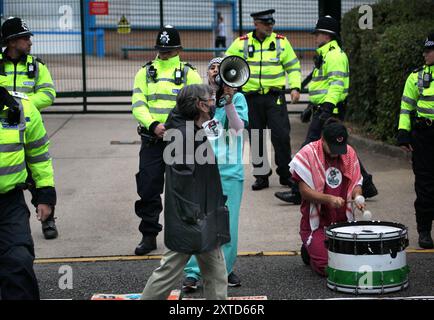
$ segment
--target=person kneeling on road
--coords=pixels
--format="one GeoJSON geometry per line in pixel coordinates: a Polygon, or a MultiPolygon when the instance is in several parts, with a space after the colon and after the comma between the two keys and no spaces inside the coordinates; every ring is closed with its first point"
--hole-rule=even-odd
{"type": "MultiPolygon", "coordinates": [[[[319,274],[325,276],[328,259],[327,249],[324,245],[325,235],[324,228],[334,223],[354,220],[354,215],[351,208],[351,200],[362,194],[362,184],[363,180],[357,155],[353,148],[347,144],[348,133],[346,127],[337,120],[331,117],[326,123],[322,131],[321,139],[310,143],[303,147],[294,157],[290,164],[290,169],[293,179],[298,182],[302,200],[300,209],[302,214],[300,225],[300,234],[303,244],[301,250],[303,262],[308,265],[319,274]]],[[[359,209],[363,208],[365,204],[356,204],[359,209]]]]}

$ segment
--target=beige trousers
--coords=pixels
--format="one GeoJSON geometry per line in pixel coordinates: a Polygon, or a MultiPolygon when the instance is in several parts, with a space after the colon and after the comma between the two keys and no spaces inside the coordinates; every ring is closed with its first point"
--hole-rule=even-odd
{"type": "MultiPolygon", "coordinates": [[[[178,285],[184,272],[183,271],[185,266],[190,259],[191,255],[168,250],[163,256],[159,267],[153,272],[146,285],[141,297],[142,300],[165,300],[173,289],[178,285]]],[[[227,299],[227,274],[224,256],[220,247],[211,251],[195,255],[199,265],[203,279],[204,296],[208,300],[223,300],[227,299]]]]}

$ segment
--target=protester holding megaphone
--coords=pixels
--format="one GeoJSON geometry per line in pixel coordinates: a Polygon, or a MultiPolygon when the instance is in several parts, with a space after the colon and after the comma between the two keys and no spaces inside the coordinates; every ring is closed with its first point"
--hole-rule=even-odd
{"type": "MultiPolygon", "coordinates": [[[[237,255],[238,229],[239,214],[243,190],[244,172],[242,160],[243,144],[243,129],[248,125],[248,109],[246,100],[243,94],[237,91],[235,87],[241,86],[249,79],[249,68],[242,58],[232,57],[221,58],[217,57],[211,60],[208,65],[208,83],[213,89],[216,96],[216,106],[214,116],[210,121],[214,130],[208,138],[213,148],[217,161],[224,194],[227,198],[226,205],[229,211],[231,241],[222,246],[227,268],[229,286],[237,286],[241,284],[240,279],[234,274],[233,269],[237,255]]],[[[186,278],[183,283],[183,291],[192,293],[197,287],[197,283],[202,276],[196,260],[193,256],[184,269],[186,278]]],[[[207,126],[206,122],[203,126],[207,126]]]]}
{"type": "MultiPolygon", "coordinates": [[[[226,101],[229,98],[235,93],[235,88],[239,88],[246,84],[250,76],[250,70],[248,64],[243,58],[235,56],[228,56],[220,60],[219,66],[212,68],[212,73],[208,76],[213,78],[209,80],[216,88],[216,95],[217,107],[222,107],[226,105],[230,105],[230,102],[226,101]]],[[[216,58],[210,61],[218,59],[216,58]]]]}

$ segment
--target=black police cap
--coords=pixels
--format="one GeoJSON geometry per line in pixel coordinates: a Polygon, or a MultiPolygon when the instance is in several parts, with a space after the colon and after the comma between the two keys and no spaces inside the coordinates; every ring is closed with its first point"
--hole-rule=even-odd
{"type": "Polygon", "coordinates": [[[430,33],[432,34],[429,34],[425,41],[424,46],[425,49],[434,49],[434,33],[430,33]]]}
{"type": "Polygon", "coordinates": [[[178,32],[174,27],[167,25],[161,29],[157,35],[155,49],[166,52],[178,49],[182,49],[179,33],[178,32]]]}
{"type": "Polygon", "coordinates": [[[327,33],[338,36],[340,32],[340,26],[338,21],[332,17],[328,15],[327,16],[321,17],[318,20],[316,24],[315,29],[312,33],[322,32],[327,33]]]}
{"type": "Polygon", "coordinates": [[[252,13],[249,15],[255,20],[260,20],[266,23],[275,23],[275,21],[272,15],[276,12],[275,11],[274,9],[270,9],[268,10],[252,13]]]}
{"type": "Polygon", "coordinates": [[[6,20],[3,24],[1,28],[1,38],[4,44],[9,40],[11,39],[18,38],[26,36],[33,36],[33,34],[30,30],[26,24],[21,18],[17,17],[11,17],[6,20]]]}

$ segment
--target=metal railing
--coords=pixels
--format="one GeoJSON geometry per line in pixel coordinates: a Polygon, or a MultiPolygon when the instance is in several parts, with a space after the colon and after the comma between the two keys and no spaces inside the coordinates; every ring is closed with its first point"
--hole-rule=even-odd
{"type": "MultiPolygon", "coordinates": [[[[341,1],[348,7],[354,6],[364,1],[358,0],[327,1],[323,0],[271,0],[265,3],[258,0],[128,0],[93,1],[87,0],[2,0],[0,4],[1,21],[10,16],[18,16],[24,19],[34,34],[32,53],[45,61],[52,75],[57,90],[57,97],[54,105],[66,110],[68,106],[74,107],[82,106],[81,112],[130,112],[123,110],[89,110],[88,106],[115,106],[130,105],[134,76],[142,65],[155,57],[155,37],[161,25],[172,24],[180,31],[183,48],[180,58],[195,65],[202,76],[205,77],[207,62],[215,55],[223,53],[227,48],[215,47],[217,16],[224,16],[227,46],[238,36],[251,31],[254,27],[249,13],[270,8],[276,8],[275,16],[276,20],[275,31],[287,36],[301,61],[303,77],[307,75],[312,67],[312,58],[315,48],[313,38],[310,34],[319,15],[331,12],[341,12],[341,1]],[[96,2],[100,8],[93,8],[96,2]]],[[[49,107],[46,112],[51,112],[49,107]]]]}

